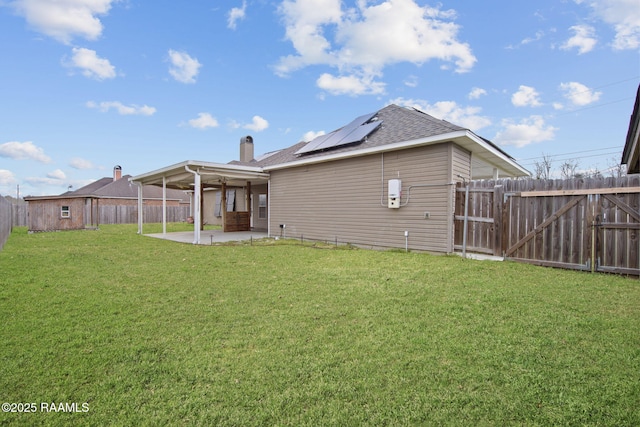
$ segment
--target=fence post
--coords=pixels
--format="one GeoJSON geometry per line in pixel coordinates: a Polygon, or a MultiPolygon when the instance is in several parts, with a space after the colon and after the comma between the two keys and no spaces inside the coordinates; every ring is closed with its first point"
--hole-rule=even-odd
{"type": "Polygon", "coordinates": [[[465,181],[465,201],[464,210],[463,233],[463,248],[462,254],[463,258],[466,258],[467,235],[468,231],[468,227],[469,195],[469,183],[465,181]]]}
{"type": "Polygon", "coordinates": [[[504,230],[503,223],[504,192],[504,189],[502,185],[494,185],[493,202],[493,213],[494,229],[493,256],[502,256],[502,243],[504,230]]]}

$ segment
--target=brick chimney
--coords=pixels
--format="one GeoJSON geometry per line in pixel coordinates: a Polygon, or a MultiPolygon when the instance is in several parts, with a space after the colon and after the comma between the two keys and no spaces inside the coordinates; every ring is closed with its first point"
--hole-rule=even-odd
{"type": "Polygon", "coordinates": [[[122,168],[120,165],[116,165],[113,170],[113,181],[117,181],[117,180],[121,179],[122,175],[122,168]]]}
{"type": "Polygon", "coordinates": [[[254,151],[253,138],[250,136],[245,136],[241,138],[240,145],[240,156],[239,158],[240,162],[251,162],[254,158],[254,151]]]}

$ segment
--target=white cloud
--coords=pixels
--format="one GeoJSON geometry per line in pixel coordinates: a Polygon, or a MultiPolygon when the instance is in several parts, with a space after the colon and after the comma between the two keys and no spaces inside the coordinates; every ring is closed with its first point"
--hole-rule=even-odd
{"type": "Polygon", "coordinates": [[[283,16],[286,28],[286,38],[291,41],[298,55],[280,58],[280,62],[276,67],[276,72],[280,75],[286,75],[291,72],[308,65],[328,63],[334,63],[335,58],[327,52],[331,47],[330,42],[323,35],[323,26],[340,24],[342,15],[341,0],[285,0],[280,4],[279,11],[283,16]]]}
{"type": "Polygon", "coordinates": [[[515,123],[509,119],[502,122],[503,130],[498,132],[493,139],[494,142],[504,146],[514,146],[520,148],[533,143],[551,140],[555,137],[556,128],[546,124],[541,116],[531,116],[520,121],[520,123],[515,123]]]}
{"type": "Polygon", "coordinates": [[[319,132],[312,131],[308,131],[302,136],[301,141],[308,142],[320,136],[325,135],[325,131],[317,131],[319,132]]]}
{"type": "Polygon", "coordinates": [[[66,64],[68,66],[78,68],[82,70],[82,74],[86,77],[98,80],[110,79],[116,77],[115,67],[106,59],[98,57],[94,50],[83,48],[72,48],[73,55],[70,62],[66,64]]]}
{"type": "Polygon", "coordinates": [[[338,41],[345,40],[340,56],[342,61],[347,60],[366,67],[380,68],[387,64],[407,61],[418,64],[434,59],[455,63],[459,72],[469,71],[476,61],[468,45],[457,41],[458,25],[448,21],[455,17],[454,11],[442,11],[436,8],[421,7],[413,0],[387,0],[389,1],[367,7],[365,2],[361,2],[359,18],[347,18],[338,29],[338,41]]]}
{"type": "Polygon", "coordinates": [[[246,8],[246,1],[243,1],[241,8],[232,8],[228,15],[228,28],[232,29],[236,29],[237,21],[245,18],[246,8]]]}
{"type": "Polygon", "coordinates": [[[64,0],[60,1],[44,0],[16,0],[10,3],[19,14],[25,17],[27,21],[35,30],[66,44],[70,43],[74,36],[79,36],[89,40],[95,40],[102,34],[103,26],[97,16],[108,14],[112,4],[119,0],[64,0]]]}
{"type": "MultiPolygon", "coordinates": [[[[612,43],[612,47],[617,50],[636,49],[640,46],[640,9],[637,0],[592,0],[586,3],[593,9],[597,17],[613,27],[616,33],[615,37],[612,43]]],[[[583,2],[582,0],[574,0],[579,4],[583,2]]]]}
{"type": "Polygon", "coordinates": [[[529,44],[540,40],[544,37],[545,33],[544,32],[539,30],[539,31],[536,32],[534,37],[529,37],[522,40],[521,43],[523,45],[529,44]]]}
{"type": "Polygon", "coordinates": [[[598,101],[602,93],[603,92],[594,92],[593,90],[582,84],[577,82],[570,82],[566,83],[561,83],[560,88],[564,93],[565,98],[569,100],[574,106],[584,106],[592,103],[598,101]]]}
{"type": "Polygon", "coordinates": [[[200,129],[214,128],[219,126],[217,119],[216,119],[208,113],[199,113],[198,118],[189,120],[188,124],[192,127],[200,129]]]}
{"type": "Polygon", "coordinates": [[[595,29],[588,25],[576,25],[569,28],[574,32],[574,35],[559,47],[564,50],[569,50],[573,48],[578,48],[578,53],[583,54],[591,51],[597,42],[597,39],[594,37],[595,33],[595,29]]]}
{"type": "Polygon", "coordinates": [[[255,132],[259,132],[267,129],[269,125],[268,121],[261,117],[256,115],[252,118],[252,123],[244,125],[243,128],[255,131],[255,132]]]}
{"type": "Polygon", "coordinates": [[[139,106],[134,104],[127,106],[118,101],[109,101],[97,103],[90,101],[85,104],[89,108],[93,108],[97,109],[102,112],[107,112],[112,109],[114,109],[121,115],[140,115],[151,116],[156,112],[156,108],[145,105],[143,106],[139,106]]]}
{"type": "Polygon", "coordinates": [[[387,0],[377,4],[370,4],[366,1],[358,1],[355,8],[343,10],[341,0],[284,0],[278,10],[284,18],[287,39],[292,42],[296,54],[280,58],[275,70],[278,75],[285,76],[301,68],[311,65],[328,65],[337,69],[339,77],[324,73],[316,82],[334,94],[346,94],[353,95],[381,93],[384,84],[374,80],[380,77],[385,66],[397,63],[408,62],[419,65],[434,59],[455,64],[455,72],[465,72],[470,70],[477,61],[468,44],[457,41],[459,26],[452,21],[455,17],[455,13],[417,4],[415,0],[387,0]]]}
{"type": "Polygon", "coordinates": [[[428,114],[434,117],[471,130],[476,131],[490,125],[492,120],[484,116],[480,115],[481,107],[473,107],[469,106],[465,107],[459,106],[455,101],[441,101],[431,104],[424,100],[415,100],[411,99],[397,98],[388,103],[402,106],[415,108],[428,114]]]}
{"type": "Polygon", "coordinates": [[[47,172],[47,177],[53,179],[58,180],[62,180],[66,179],[66,175],[61,169],[57,169],[53,171],[48,173],[47,172]]]}
{"type": "Polygon", "coordinates": [[[81,170],[85,170],[92,169],[95,167],[93,163],[91,161],[77,157],[70,159],[69,166],[75,169],[81,170]]]}
{"type": "Polygon", "coordinates": [[[19,160],[35,160],[42,163],[51,163],[51,158],[45,154],[43,149],[34,145],[32,141],[22,142],[13,141],[0,144],[0,157],[4,157],[19,160]]]}
{"type": "Polygon", "coordinates": [[[180,52],[172,50],[169,50],[169,59],[172,65],[169,70],[169,72],[174,79],[182,83],[195,83],[195,77],[198,75],[200,67],[202,66],[196,58],[193,58],[185,52],[180,52]]]}
{"type": "Polygon", "coordinates": [[[414,75],[411,75],[406,78],[403,83],[407,86],[413,88],[417,87],[418,85],[418,77],[414,75]]]}
{"type": "Polygon", "coordinates": [[[372,76],[359,77],[355,75],[337,77],[327,73],[323,73],[318,79],[316,83],[318,87],[334,95],[349,95],[380,94],[384,93],[385,85],[384,83],[378,81],[374,81],[372,76]]]}
{"type": "Polygon", "coordinates": [[[17,183],[15,176],[11,171],[3,169],[0,169],[0,186],[8,186],[13,185],[17,183]]]}
{"type": "Polygon", "coordinates": [[[24,180],[35,187],[46,186],[57,186],[64,185],[64,181],[60,179],[53,177],[29,177],[24,180]]]}
{"type": "Polygon", "coordinates": [[[518,91],[513,94],[511,99],[514,106],[521,107],[528,106],[533,107],[537,107],[542,105],[539,99],[539,93],[535,89],[535,88],[523,85],[520,85],[518,91]]]}
{"type": "Polygon", "coordinates": [[[476,87],[474,87],[468,95],[468,98],[471,99],[479,99],[481,96],[486,95],[487,95],[487,91],[484,89],[476,87]]]}

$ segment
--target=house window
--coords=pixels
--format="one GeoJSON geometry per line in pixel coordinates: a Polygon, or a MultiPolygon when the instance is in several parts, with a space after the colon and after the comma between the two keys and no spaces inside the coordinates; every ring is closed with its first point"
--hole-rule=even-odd
{"type": "Polygon", "coordinates": [[[267,217],[267,195],[265,194],[259,194],[258,207],[258,215],[259,219],[266,219],[267,217]]]}
{"type": "Polygon", "coordinates": [[[61,209],[61,218],[70,218],[70,207],[68,206],[62,206],[61,209]]]}

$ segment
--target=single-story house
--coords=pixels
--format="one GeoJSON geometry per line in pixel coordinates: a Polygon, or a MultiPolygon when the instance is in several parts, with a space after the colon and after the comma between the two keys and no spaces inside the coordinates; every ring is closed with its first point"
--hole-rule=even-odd
{"type": "MultiPolygon", "coordinates": [[[[243,137],[240,144],[240,160],[225,164],[189,160],[133,177],[132,182],[141,185],[151,185],[194,191],[194,218],[196,224],[202,224],[205,217],[215,210],[215,198],[206,194],[220,193],[221,205],[225,207],[228,190],[236,190],[234,212],[222,209],[224,231],[249,228],[266,230],[270,236],[276,236],[346,242],[362,246],[381,248],[397,247],[445,253],[453,253],[455,183],[475,179],[528,176],[529,172],[496,145],[467,129],[433,117],[415,109],[389,105],[378,111],[358,117],[339,129],[308,142],[304,142],[254,158],[252,137],[243,137]]],[[[200,227],[194,227],[194,244],[200,243],[200,227]]],[[[140,217],[138,230],[141,234],[143,225],[140,217]]]]}
{"type": "Polygon", "coordinates": [[[628,174],[633,174],[640,173],[640,93],[640,84],[638,88],[633,111],[631,117],[626,139],[626,141],[622,156],[621,164],[626,165],[628,174]]]}
{"type": "MultiPolygon", "coordinates": [[[[116,165],[113,171],[113,177],[105,177],[93,182],[74,191],[68,191],[60,195],[46,196],[30,196],[24,198],[28,205],[28,228],[30,232],[69,230],[91,228],[97,227],[100,223],[100,216],[110,211],[116,222],[135,222],[136,218],[130,221],[125,218],[116,218],[118,214],[130,216],[132,212],[137,218],[138,196],[138,188],[130,182],[131,175],[122,175],[122,166],[116,165]]],[[[167,189],[165,199],[168,206],[190,206],[190,194],[177,190],[167,189]]],[[[158,187],[151,186],[145,190],[145,197],[142,203],[146,206],[162,206],[163,200],[163,190],[158,187]]]]}

